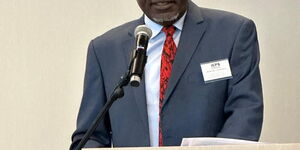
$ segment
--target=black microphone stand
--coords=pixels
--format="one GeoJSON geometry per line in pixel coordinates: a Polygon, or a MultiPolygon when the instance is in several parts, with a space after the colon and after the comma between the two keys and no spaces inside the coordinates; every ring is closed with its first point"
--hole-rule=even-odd
{"type": "MultiPolygon", "coordinates": [[[[110,99],[106,103],[102,109],[98,114],[90,127],[84,135],[80,142],[77,146],[75,150],[81,150],[83,147],[87,142],[89,138],[96,129],[101,121],[102,121],[105,115],[112,105],[116,100],[123,97],[124,96],[124,92],[123,87],[128,85],[131,75],[130,70],[128,70],[123,76],[122,75],[118,84],[111,95],[110,99]]],[[[129,69],[131,68],[132,61],[131,61],[129,69]]]]}
{"type": "Polygon", "coordinates": [[[102,109],[97,115],[95,119],[90,127],[84,135],[83,137],[77,146],[75,150],[81,150],[87,142],[92,134],[96,129],[100,123],[103,119],[107,112],[115,101],[124,96],[124,92],[123,87],[128,85],[130,81],[131,76],[133,75],[131,70],[135,59],[136,59],[137,55],[136,50],[138,49],[134,49],[133,53],[131,54],[131,58],[130,63],[128,69],[124,75],[122,76],[121,77],[117,85],[113,91],[110,97],[109,101],[106,102],[102,109]]]}

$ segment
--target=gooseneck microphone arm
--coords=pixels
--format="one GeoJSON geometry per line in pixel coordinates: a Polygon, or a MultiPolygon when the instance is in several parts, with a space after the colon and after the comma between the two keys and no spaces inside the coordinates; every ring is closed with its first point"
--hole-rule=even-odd
{"type": "Polygon", "coordinates": [[[111,95],[109,101],[107,101],[105,105],[104,105],[102,109],[98,114],[90,127],[84,135],[83,137],[77,146],[75,150],[81,150],[87,142],[92,134],[96,129],[105,116],[107,112],[115,101],[118,99],[123,97],[124,96],[124,92],[123,87],[128,85],[129,81],[129,77],[130,77],[129,71],[127,71],[121,78],[118,84],[111,95]]]}
{"type": "Polygon", "coordinates": [[[124,91],[123,87],[128,85],[130,83],[131,86],[135,87],[139,86],[140,80],[141,77],[143,72],[147,57],[146,54],[147,45],[152,33],[150,29],[146,26],[144,25],[140,25],[135,29],[136,45],[133,51],[132,57],[127,71],[126,72],[120,79],[117,85],[113,91],[109,99],[98,114],[90,127],[84,135],[83,137],[77,146],[75,150],[81,150],[87,142],[100,123],[104,118],[107,112],[115,101],[123,97],[124,95],[124,91]],[[138,83],[136,83],[136,76],[138,79],[138,83]]]}

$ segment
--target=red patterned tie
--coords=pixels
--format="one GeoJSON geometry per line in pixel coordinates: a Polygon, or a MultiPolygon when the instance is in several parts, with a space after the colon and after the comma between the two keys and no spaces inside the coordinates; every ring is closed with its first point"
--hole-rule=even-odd
{"type": "MultiPolygon", "coordinates": [[[[164,43],[161,60],[160,80],[160,88],[159,107],[159,114],[161,114],[162,105],[163,105],[164,96],[171,73],[172,67],[173,62],[175,57],[176,51],[176,45],[173,38],[173,35],[175,31],[175,27],[173,26],[168,26],[170,27],[165,27],[161,30],[166,34],[166,39],[164,43]]],[[[161,120],[160,119],[159,122],[159,146],[163,146],[162,124],[161,120]]]]}

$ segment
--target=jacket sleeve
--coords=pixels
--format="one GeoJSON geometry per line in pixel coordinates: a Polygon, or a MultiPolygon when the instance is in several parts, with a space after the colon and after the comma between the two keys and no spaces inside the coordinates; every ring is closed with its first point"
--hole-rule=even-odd
{"type": "Polygon", "coordinates": [[[263,100],[261,79],[260,75],[259,66],[259,48],[256,29],[255,25],[253,21],[246,19],[242,24],[236,37],[235,42],[233,46],[230,62],[233,78],[229,81],[228,86],[228,98],[225,103],[224,112],[226,120],[222,129],[218,135],[220,137],[233,138],[257,141],[259,139],[262,126],[263,118],[263,100]]]}
{"type": "MultiPolygon", "coordinates": [[[[84,83],[84,88],[83,95],[79,112],[77,119],[77,127],[75,131],[72,136],[72,143],[69,150],[75,149],[81,139],[91,125],[99,111],[103,107],[106,102],[106,97],[101,69],[99,61],[97,57],[96,52],[93,45],[93,41],[91,41],[89,45],[87,57],[86,68],[84,83]]],[[[111,146],[110,124],[107,115],[105,120],[101,122],[97,129],[92,135],[89,140],[84,147],[90,148],[101,147],[106,147],[111,146]]]]}

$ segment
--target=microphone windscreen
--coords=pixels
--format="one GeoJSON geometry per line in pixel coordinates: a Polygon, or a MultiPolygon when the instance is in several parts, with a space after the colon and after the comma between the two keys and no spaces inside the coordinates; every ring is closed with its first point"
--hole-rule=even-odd
{"type": "Polygon", "coordinates": [[[150,39],[152,35],[152,32],[150,28],[148,26],[144,25],[140,25],[136,27],[135,30],[134,35],[135,33],[135,37],[140,34],[142,34],[148,36],[150,39]]]}

